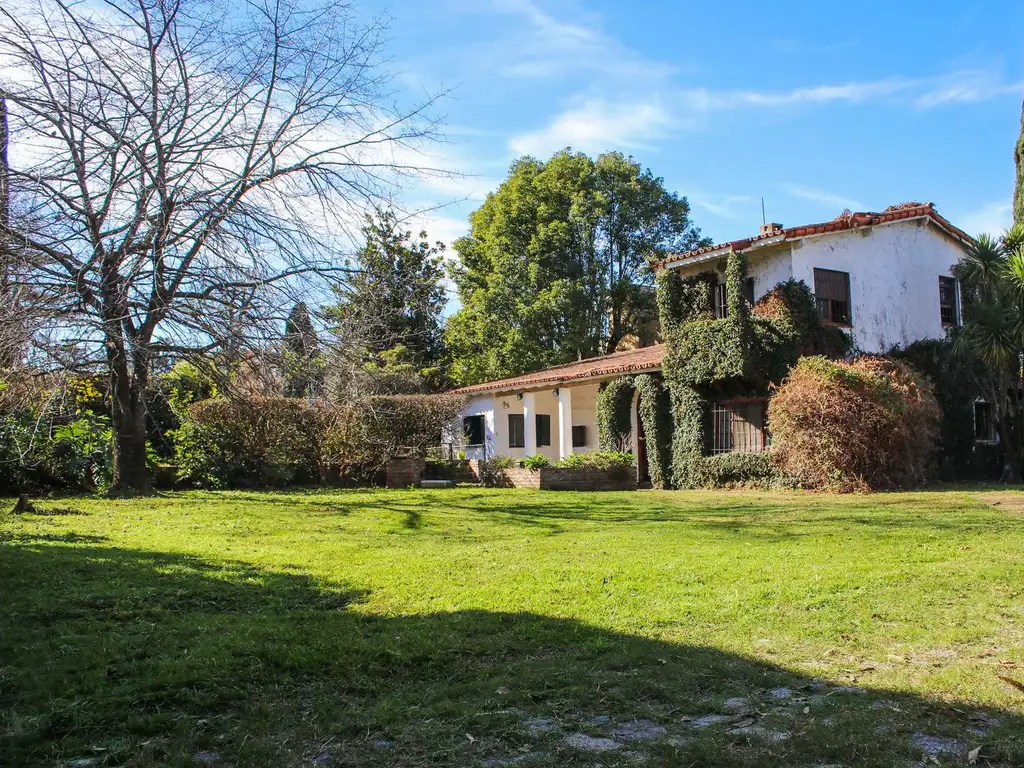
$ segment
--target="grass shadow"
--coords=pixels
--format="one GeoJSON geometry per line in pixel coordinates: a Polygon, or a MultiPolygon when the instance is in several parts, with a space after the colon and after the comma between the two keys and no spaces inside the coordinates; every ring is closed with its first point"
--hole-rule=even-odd
{"type": "Polygon", "coordinates": [[[920,759],[931,750],[940,764],[962,764],[968,749],[984,741],[988,765],[1016,765],[1024,758],[1018,735],[1024,723],[1016,712],[957,705],[892,691],[849,689],[760,661],[702,646],[678,644],[620,634],[565,619],[470,610],[407,616],[370,616],[359,609],[362,592],[299,574],[260,571],[246,564],[119,548],[98,537],[70,539],[40,536],[0,545],[0,765],[53,765],[75,759],[82,765],[194,766],[197,754],[224,766],[337,766],[516,765],[802,766],[827,763],[884,767],[920,759]]]}

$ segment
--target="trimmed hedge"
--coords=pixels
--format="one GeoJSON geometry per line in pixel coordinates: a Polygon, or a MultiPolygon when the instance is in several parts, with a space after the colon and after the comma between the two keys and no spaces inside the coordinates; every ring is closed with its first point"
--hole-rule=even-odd
{"type": "Polygon", "coordinates": [[[941,414],[931,383],[907,364],[889,359],[863,356],[847,364],[818,356],[802,358],[769,402],[769,416],[773,437],[773,452],[780,467],[800,480],[804,486],[842,491],[895,489],[920,486],[933,475],[941,414]]]}

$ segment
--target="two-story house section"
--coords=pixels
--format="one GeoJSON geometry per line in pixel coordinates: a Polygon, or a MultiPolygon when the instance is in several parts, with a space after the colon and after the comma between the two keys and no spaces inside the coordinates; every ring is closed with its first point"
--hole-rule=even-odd
{"type": "Polygon", "coordinates": [[[763,225],[760,235],[669,257],[655,266],[659,269],[679,270],[686,275],[715,270],[721,277],[715,296],[716,313],[726,313],[725,266],[729,253],[742,252],[748,263],[747,295],[753,302],[787,279],[803,280],[814,293],[822,321],[848,328],[859,351],[879,354],[923,339],[942,338],[946,328],[958,325],[961,320],[957,285],[951,270],[974,240],[939,214],[932,204],[909,203],[891,207],[880,213],[846,213],[829,222],[787,228],[775,223],[763,225]]]}

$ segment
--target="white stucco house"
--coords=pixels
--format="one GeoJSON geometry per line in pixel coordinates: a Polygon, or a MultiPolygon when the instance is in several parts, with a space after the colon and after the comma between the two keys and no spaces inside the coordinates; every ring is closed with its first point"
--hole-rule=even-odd
{"type": "MultiPolygon", "coordinates": [[[[941,338],[961,321],[959,291],[951,269],[974,240],[939,214],[931,204],[903,204],[879,213],[847,213],[830,222],[791,227],[768,223],[757,236],[670,256],[653,266],[658,270],[679,270],[686,275],[712,271],[721,276],[715,295],[715,312],[721,316],[726,312],[725,269],[729,253],[744,252],[748,261],[747,297],[752,303],[789,278],[804,281],[814,293],[821,320],[847,329],[860,353],[880,353],[924,339],[941,338]]],[[[461,388],[470,400],[455,431],[464,435],[467,457],[479,459],[500,455],[518,457],[541,453],[552,459],[597,449],[595,399],[601,382],[629,373],[660,371],[663,346],[659,345],[620,352],[507,379],[461,388]]],[[[634,407],[632,438],[643,480],[644,439],[634,407]]]]}

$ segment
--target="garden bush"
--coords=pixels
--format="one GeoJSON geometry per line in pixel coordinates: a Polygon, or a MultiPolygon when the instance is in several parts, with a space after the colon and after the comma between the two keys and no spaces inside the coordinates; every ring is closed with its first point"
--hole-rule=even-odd
{"type": "Polygon", "coordinates": [[[635,458],[633,453],[612,451],[595,451],[584,453],[575,453],[561,459],[554,464],[554,467],[572,469],[592,469],[605,471],[626,469],[635,465],[635,458]]]}
{"type": "Polygon", "coordinates": [[[192,484],[217,488],[274,487],[317,482],[355,484],[372,482],[391,459],[403,454],[425,455],[429,447],[439,445],[442,429],[456,418],[465,400],[451,395],[416,395],[408,396],[374,396],[339,405],[288,398],[210,399],[189,406],[186,420],[174,434],[180,478],[192,484]]]}
{"type": "Polygon", "coordinates": [[[820,357],[803,357],[769,401],[769,418],[773,439],[773,453],[780,468],[808,487],[841,491],[893,489],[920,486],[934,474],[940,412],[931,384],[907,364],[888,359],[863,356],[848,363],[820,357]]]}
{"type": "Polygon", "coordinates": [[[521,462],[522,467],[532,470],[535,470],[546,467],[550,467],[552,464],[548,458],[542,454],[535,454],[523,458],[521,462]]]}

